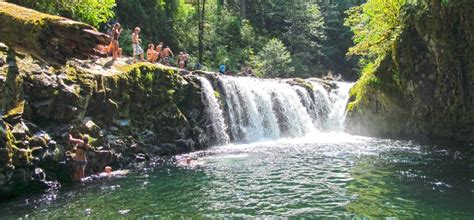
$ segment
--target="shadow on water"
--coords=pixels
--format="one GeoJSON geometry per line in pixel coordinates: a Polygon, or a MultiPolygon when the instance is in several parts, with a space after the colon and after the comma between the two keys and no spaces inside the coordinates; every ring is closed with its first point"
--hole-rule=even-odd
{"type": "Polygon", "coordinates": [[[131,218],[159,218],[165,216],[181,216],[195,218],[203,218],[196,210],[205,210],[207,206],[206,201],[206,189],[210,187],[207,175],[199,169],[181,168],[171,165],[161,165],[157,167],[146,167],[132,172],[129,176],[118,178],[105,178],[85,183],[40,195],[26,197],[0,205],[0,212],[9,218],[16,218],[31,217],[37,219],[60,218],[91,218],[106,219],[126,217],[131,218]]]}

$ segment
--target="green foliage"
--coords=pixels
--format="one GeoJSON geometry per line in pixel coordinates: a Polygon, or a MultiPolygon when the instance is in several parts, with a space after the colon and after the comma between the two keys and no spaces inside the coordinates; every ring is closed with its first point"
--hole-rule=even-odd
{"type": "Polygon", "coordinates": [[[113,8],[115,7],[115,0],[8,0],[10,2],[27,7],[33,8],[39,11],[51,14],[58,15],[82,21],[91,25],[97,27],[101,24],[106,22],[114,16],[113,8]]]}
{"type": "MultiPolygon", "coordinates": [[[[142,40],[142,46],[152,43],[156,45],[160,42],[163,42],[165,46],[170,46],[174,52],[183,51],[195,51],[197,47],[197,22],[195,18],[195,8],[184,0],[161,0],[139,1],[117,0],[117,13],[118,21],[127,29],[133,30],[136,27],[140,27],[142,31],[140,36],[142,40]]],[[[123,33],[122,38],[127,45],[130,40],[131,33],[123,33]]],[[[126,53],[131,53],[131,45],[123,48],[126,53]]]]}
{"type": "Polygon", "coordinates": [[[292,75],[294,71],[294,67],[291,66],[292,60],[291,56],[289,52],[283,43],[275,38],[270,40],[260,52],[254,57],[251,60],[253,67],[256,71],[256,74],[263,77],[287,77],[292,75]]]}
{"type": "Polygon", "coordinates": [[[354,7],[347,12],[349,16],[346,20],[346,25],[350,26],[354,34],[354,41],[356,45],[349,49],[349,55],[360,55],[375,59],[386,53],[390,48],[393,42],[401,32],[402,26],[402,22],[400,16],[402,9],[406,4],[415,3],[415,0],[370,0],[361,6],[354,7]]]}
{"type": "MultiPolygon", "coordinates": [[[[362,0],[309,1],[303,0],[288,1],[284,0],[260,0],[256,1],[244,0],[206,0],[204,10],[203,61],[204,69],[216,70],[220,63],[224,63],[233,72],[240,71],[243,65],[260,66],[265,66],[260,55],[267,53],[263,48],[269,49],[269,41],[274,38],[278,39],[286,46],[291,63],[290,72],[277,75],[292,77],[302,77],[322,75],[329,71],[346,73],[351,72],[353,67],[351,63],[346,61],[344,57],[347,50],[352,44],[350,31],[347,27],[343,26],[344,12],[347,8],[356,4],[362,0]]],[[[155,44],[162,42],[177,54],[181,51],[190,53],[190,66],[194,66],[198,56],[198,36],[199,30],[198,3],[202,6],[203,0],[62,0],[55,1],[51,0],[10,0],[42,11],[81,20],[96,26],[111,19],[113,15],[112,9],[115,5],[115,20],[121,23],[124,29],[120,41],[124,54],[131,55],[131,30],[137,26],[142,28],[141,36],[143,48],[149,43],[155,44]]]]}
{"type": "Polygon", "coordinates": [[[119,45],[122,49],[123,51],[121,52],[125,55],[132,55],[133,53],[131,37],[132,33],[132,30],[128,29],[123,29],[121,35],[119,39],[119,45]]]}

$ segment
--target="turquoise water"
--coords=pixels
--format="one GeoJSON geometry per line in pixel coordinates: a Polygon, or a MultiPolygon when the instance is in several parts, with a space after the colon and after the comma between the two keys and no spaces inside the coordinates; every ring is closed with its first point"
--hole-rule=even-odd
{"type": "Polygon", "coordinates": [[[67,217],[76,218],[143,218],[176,217],[213,218],[236,217],[335,217],[350,218],[356,216],[380,217],[425,218],[474,218],[474,160],[453,160],[454,150],[445,150],[444,146],[433,146],[421,145],[414,142],[375,139],[336,134],[320,134],[304,139],[264,142],[247,145],[229,145],[191,154],[196,159],[191,166],[185,166],[170,160],[166,162],[147,165],[143,168],[134,170],[125,178],[108,178],[35,196],[19,199],[0,205],[1,218],[34,218],[38,219],[67,217]]]}

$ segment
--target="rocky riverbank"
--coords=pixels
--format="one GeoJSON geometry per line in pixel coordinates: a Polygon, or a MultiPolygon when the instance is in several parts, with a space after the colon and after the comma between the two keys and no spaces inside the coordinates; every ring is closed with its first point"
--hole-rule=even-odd
{"type": "Polygon", "coordinates": [[[347,129],[350,133],[375,136],[413,138],[442,138],[453,139],[464,142],[474,142],[474,8],[473,2],[463,1],[448,3],[438,0],[426,1],[418,6],[412,6],[405,9],[403,18],[404,26],[403,32],[382,61],[375,66],[373,71],[363,76],[354,87],[351,92],[351,102],[348,107],[347,122],[347,129]]]}
{"type": "Polygon", "coordinates": [[[4,61],[0,68],[0,112],[2,116],[0,122],[0,196],[4,197],[24,192],[25,189],[32,189],[30,182],[37,182],[46,176],[48,180],[70,181],[71,163],[71,147],[66,142],[66,134],[70,132],[76,135],[89,134],[93,139],[92,144],[95,148],[89,155],[88,173],[100,172],[105,165],[117,165],[146,160],[151,156],[172,154],[204,148],[208,139],[203,131],[204,124],[203,106],[200,93],[200,86],[192,76],[183,76],[177,69],[143,63],[131,65],[117,65],[117,69],[103,70],[91,61],[72,60],[62,67],[55,68],[2,45],[0,53],[0,60],[4,61]]]}
{"type": "MultiPolygon", "coordinates": [[[[201,85],[197,75],[206,77],[215,87],[219,89],[217,74],[204,72],[190,72],[156,64],[142,63],[132,64],[126,59],[120,59],[112,65],[109,58],[96,61],[71,59],[65,65],[53,66],[10,48],[4,44],[0,44],[0,128],[0,198],[6,198],[43,188],[51,187],[51,183],[67,183],[71,181],[72,165],[72,147],[67,142],[67,134],[72,132],[76,137],[86,133],[91,136],[94,149],[88,153],[89,162],[86,172],[89,174],[101,172],[106,165],[112,165],[116,168],[137,162],[143,162],[153,157],[170,155],[202,149],[214,144],[213,133],[206,112],[206,103],[203,102],[201,85]]],[[[282,81],[291,85],[298,85],[312,92],[312,85],[303,79],[287,79],[282,81]]],[[[330,82],[312,78],[329,90],[335,86],[330,82]]],[[[218,89],[216,97],[221,98],[218,89]]]]}
{"type": "MultiPolygon", "coordinates": [[[[76,138],[87,133],[91,138],[91,144],[94,149],[88,152],[87,174],[101,172],[107,164],[118,168],[137,162],[144,162],[153,157],[170,155],[203,149],[215,144],[215,130],[206,110],[201,81],[203,76],[211,83],[217,100],[223,105],[222,86],[216,74],[202,71],[190,72],[157,64],[141,63],[132,64],[129,59],[124,58],[112,63],[109,59],[89,59],[93,53],[92,48],[97,44],[106,44],[109,38],[87,25],[63,18],[47,15],[0,1],[0,40],[6,44],[0,43],[0,200],[43,189],[71,182],[73,146],[67,144],[67,134],[72,133],[76,138]]],[[[311,82],[316,82],[328,91],[336,87],[335,83],[318,79],[286,79],[279,81],[292,85],[298,85],[310,99],[316,99],[311,82]]],[[[316,113],[323,119],[330,113],[328,108],[322,108],[316,113]]]]}

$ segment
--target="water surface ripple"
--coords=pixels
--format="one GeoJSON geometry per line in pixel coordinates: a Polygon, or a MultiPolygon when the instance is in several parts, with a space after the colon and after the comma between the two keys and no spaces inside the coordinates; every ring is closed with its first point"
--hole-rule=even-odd
{"type": "Polygon", "coordinates": [[[180,166],[171,161],[167,163],[133,171],[128,177],[102,180],[36,196],[29,199],[20,199],[0,205],[0,211],[5,218],[57,218],[61,217],[82,218],[88,217],[101,218],[128,217],[134,218],[175,217],[179,216],[200,218],[249,217],[350,217],[358,216],[415,218],[419,217],[438,218],[445,217],[474,218],[474,163],[470,160],[453,160],[453,150],[444,150],[443,146],[436,147],[421,145],[414,142],[376,139],[330,133],[313,135],[300,139],[290,139],[241,145],[228,145],[190,154],[197,159],[195,167],[180,166]]]}

